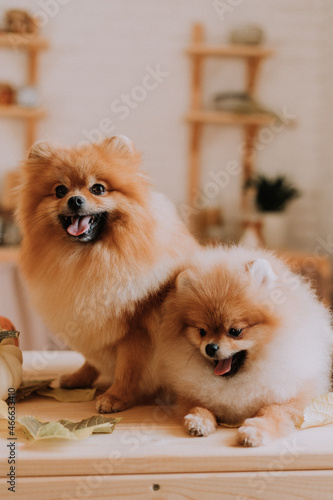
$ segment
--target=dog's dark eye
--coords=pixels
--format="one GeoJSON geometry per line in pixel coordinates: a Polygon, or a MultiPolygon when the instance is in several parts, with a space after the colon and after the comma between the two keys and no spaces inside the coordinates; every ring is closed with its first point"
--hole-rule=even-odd
{"type": "Polygon", "coordinates": [[[65,196],[68,192],[68,188],[64,185],[60,185],[56,187],[55,190],[57,198],[61,198],[65,196]]]}
{"type": "Polygon", "coordinates": [[[232,337],[237,337],[242,333],[242,329],[240,329],[230,328],[228,332],[228,335],[232,337]]]}
{"type": "Polygon", "coordinates": [[[199,329],[199,333],[201,337],[205,337],[207,335],[207,331],[205,329],[201,328],[199,329]]]}
{"type": "Polygon", "coordinates": [[[104,194],[105,192],[105,187],[101,184],[94,184],[91,188],[90,190],[93,194],[98,195],[104,194]]]}

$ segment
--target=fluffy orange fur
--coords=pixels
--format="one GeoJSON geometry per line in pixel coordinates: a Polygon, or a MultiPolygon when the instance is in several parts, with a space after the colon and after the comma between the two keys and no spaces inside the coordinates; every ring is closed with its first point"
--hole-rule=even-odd
{"type": "Polygon", "coordinates": [[[304,407],[313,398],[328,391],[330,386],[331,360],[333,345],[333,334],[330,322],[330,314],[318,300],[309,286],[269,252],[232,247],[228,248],[202,249],[189,261],[188,268],[179,274],[174,289],[168,293],[164,308],[164,316],[158,342],[155,365],[161,372],[160,379],[176,396],[183,415],[185,428],[194,436],[206,436],[215,431],[218,421],[231,425],[241,426],[237,432],[238,442],[246,446],[259,446],[286,435],[301,421],[304,407]]]}
{"type": "Polygon", "coordinates": [[[75,374],[62,377],[61,385],[67,387],[90,386],[101,372],[114,380],[110,389],[97,400],[97,409],[101,412],[119,411],[133,404],[144,390],[140,385],[142,369],[152,349],[151,339],[156,329],[161,303],[169,285],[184,264],[188,255],[197,245],[177,216],[173,207],[163,196],[153,192],[146,177],[139,169],[140,157],[128,139],[121,136],[115,136],[99,144],[86,145],[79,148],[56,148],[46,143],[36,143],[22,167],[16,215],[22,234],[21,266],[36,306],[53,332],[60,337],[72,348],[82,353],[86,359],[85,365],[75,374]],[[85,202],[79,216],[99,216],[103,223],[100,231],[92,240],[86,241],[70,234],[60,221],[60,217],[68,218],[73,215],[69,207],[69,199],[77,195],[85,202]],[[104,192],[95,194],[92,188],[95,184],[104,186],[104,192]],[[60,186],[65,187],[64,195],[58,196],[55,189],[60,186]]]}

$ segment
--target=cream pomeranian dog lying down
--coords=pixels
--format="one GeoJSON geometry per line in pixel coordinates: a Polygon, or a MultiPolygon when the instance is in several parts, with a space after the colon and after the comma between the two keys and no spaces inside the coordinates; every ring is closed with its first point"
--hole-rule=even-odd
{"type": "Polygon", "coordinates": [[[34,145],[21,170],[21,185],[19,190],[16,216],[22,233],[21,267],[29,287],[36,307],[52,331],[57,334],[72,348],[83,354],[87,361],[80,370],[61,379],[62,387],[82,387],[91,385],[100,373],[114,379],[112,387],[96,401],[99,412],[120,411],[136,403],[147,390],[141,383],[141,377],[153,347],[152,338],[159,322],[159,310],[169,286],[198,245],[179,219],[173,206],[164,196],[153,191],[146,176],[139,169],[140,158],[130,140],[123,136],[115,136],[98,143],[75,148],[56,147],[44,142],[34,145]]]}
{"type": "Polygon", "coordinates": [[[165,314],[154,362],[164,384],[176,394],[178,403],[184,407],[184,421],[186,429],[194,436],[206,436],[215,431],[218,421],[232,425],[240,425],[238,432],[238,443],[249,446],[265,445],[275,438],[286,436],[301,419],[304,407],[314,397],[327,392],[330,386],[333,338],[329,312],[317,299],[310,287],[301,277],[294,274],[283,263],[268,252],[234,247],[228,249],[220,248],[201,250],[193,257],[187,269],[179,274],[175,288],[166,299],[165,314]]]}

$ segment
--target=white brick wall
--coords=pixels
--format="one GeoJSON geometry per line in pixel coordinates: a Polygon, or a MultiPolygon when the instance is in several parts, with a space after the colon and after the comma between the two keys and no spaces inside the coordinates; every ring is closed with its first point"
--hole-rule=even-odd
{"type": "MultiPolygon", "coordinates": [[[[317,235],[333,234],[333,224],[330,213],[333,202],[330,195],[330,186],[333,181],[331,144],[333,127],[332,120],[332,31],[333,5],[330,0],[241,0],[221,21],[210,0],[47,0],[1,0],[1,12],[14,5],[35,12],[58,8],[59,12],[51,17],[42,32],[50,39],[51,49],[41,57],[40,91],[50,115],[40,126],[39,136],[53,141],[74,144],[84,139],[84,131],[96,129],[103,118],[111,120],[117,133],[128,134],[143,153],[144,167],[158,187],[178,203],[184,200],[186,191],[187,145],[188,132],[182,118],[188,106],[189,84],[189,63],[183,51],[189,41],[191,24],[198,20],[205,25],[209,42],[225,42],[231,28],[244,23],[254,22],[262,25],[267,33],[267,44],[276,49],[276,56],[267,61],[263,69],[258,96],[264,102],[281,111],[283,107],[297,116],[298,127],[281,132],[257,156],[258,169],[263,172],[287,173],[302,190],[303,196],[290,210],[290,240],[293,245],[313,249],[317,235]],[[170,74],[121,121],[121,114],[111,110],[111,103],[141,84],[149,67],[157,66],[170,74]]],[[[228,160],[237,158],[236,152],[242,137],[240,129],[207,127],[204,135],[203,184],[210,172],[224,168],[228,160]]],[[[16,165],[24,153],[23,128],[20,122],[0,120],[0,174],[16,165]]],[[[211,95],[218,90],[241,88],[242,68],[238,62],[210,61],[207,65],[206,83],[207,87],[206,102],[210,102],[211,95]]],[[[0,79],[24,83],[24,58],[22,54],[0,51],[0,79]]],[[[218,198],[229,220],[233,220],[239,203],[240,179],[236,176],[218,198]]],[[[230,0],[230,6],[238,3],[230,0]]]]}

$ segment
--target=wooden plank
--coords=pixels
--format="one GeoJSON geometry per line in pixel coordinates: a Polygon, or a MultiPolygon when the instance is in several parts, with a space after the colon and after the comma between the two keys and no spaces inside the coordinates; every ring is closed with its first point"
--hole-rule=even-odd
{"type": "Polygon", "coordinates": [[[19,118],[26,119],[37,118],[41,118],[46,117],[47,113],[45,109],[40,107],[34,108],[24,108],[19,106],[13,105],[0,105],[0,117],[9,118],[19,118]]]}
{"type": "MultiPolygon", "coordinates": [[[[155,400],[155,406],[144,406],[132,408],[116,415],[122,416],[123,420],[111,435],[94,435],[83,441],[71,441],[59,440],[55,442],[17,443],[17,455],[19,459],[20,477],[96,475],[100,473],[97,467],[103,466],[104,474],[191,473],[270,471],[293,470],[333,470],[333,425],[296,431],[287,438],[276,442],[269,446],[257,448],[243,448],[236,445],[236,430],[220,427],[215,434],[205,438],[195,438],[188,435],[184,429],[176,408],[159,406],[155,400]]],[[[78,421],[96,414],[94,401],[82,403],[61,403],[48,398],[34,397],[17,403],[17,416],[31,414],[43,420],[56,420],[67,418],[78,421]]],[[[38,352],[24,352],[24,372],[39,379],[67,372],[79,366],[82,360],[81,356],[76,353],[38,352]]],[[[0,477],[4,477],[8,473],[7,452],[7,437],[5,429],[0,435],[0,477]]]]}
{"type": "Polygon", "coordinates": [[[197,56],[228,57],[236,57],[245,58],[250,57],[263,58],[271,56],[274,54],[274,51],[270,48],[258,46],[253,46],[237,44],[233,45],[207,45],[203,43],[194,43],[186,49],[186,53],[191,56],[197,56]]]}
{"type": "Polygon", "coordinates": [[[195,198],[198,194],[200,183],[200,154],[202,134],[202,127],[200,123],[193,123],[190,129],[190,136],[189,159],[189,179],[188,183],[189,189],[188,196],[188,200],[190,207],[194,207],[195,198]]]}
{"type": "Polygon", "coordinates": [[[0,33],[0,48],[10,48],[16,50],[24,49],[28,50],[32,49],[37,50],[47,49],[49,47],[49,43],[47,39],[33,35],[24,35],[12,33],[0,33]]]}
{"type": "MultiPolygon", "coordinates": [[[[20,500],[50,500],[86,498],[92,498],[96,500],[155,500],[161,499],[186,500],[201,500],[205,499],[214,500],[311,500],[327,500],[332,499],[333,483],[333,471],[295,472],[268,472],[261,473],[224,473],[192,474],[138,475],[114,476],[105,474],[56,478],[51,476],[42,478],[38,477],[34,478],[17,477],[17,490],[20,500]]],[[[7,492],[4,480],[0,480],[1,500],[13,499],[13,493],[7,492]]]]}
{"type": "Polygon", "coordinates": [[[254,175],[255,169],[255,153],[256,155],[255,145],[258,132],[258,125],[252,125],[245,126],[245,143],[243,157],[243,186],[245,186],[248,182],[254,175]]]}
{"type": "Polygon", "coordinates": [[[32,49],[31,49],[27,55],[28,57],[28,85],[35,86],[37,83],[37,77],[38,57],[38,51],[36,48],[32,49]]]}
{"type": "Polygon", "coordinates": [[[192,110],[185,116],[185,120],[189,122],[194,122],[211,124],[222,125],[234,125],[238,126],[247,125],[266,125],[274,122],[276,118],[267,114],[244,114],[227,112],[207,111],[202,111],[192,110]]]}
{"type": "Polygon", "coordinates": [[[28,118],[30,119],[26,119],[26,151],[29,152],[32,146],[35,142],[36,140],[36,136],[37,122],[36,118],[28,118]]]}
{"type": "MultiPolygon", "coordinates": [[[[202,107],[202,68],[203,62],[201,56],[193,57],[192,64],[192,71],[191,94],[191,105],[193,109],[198,110],[202,107]]],[[[200,24],[195,24],[193,28],[193,39],[195,42],[199,42],[203,41],[204,33],[203,26],[200,24]]]]}
{"type": "Polygon", "coordinates": [[[246,86],[246,90],[249,95],[253,97],[254,97],[256,89],[259,76],[259,74],[262,64],[262,58],[258,57],[249,57],[247,60],[247,65],[246,86]]]}

